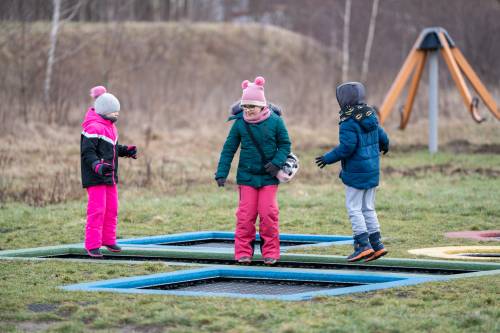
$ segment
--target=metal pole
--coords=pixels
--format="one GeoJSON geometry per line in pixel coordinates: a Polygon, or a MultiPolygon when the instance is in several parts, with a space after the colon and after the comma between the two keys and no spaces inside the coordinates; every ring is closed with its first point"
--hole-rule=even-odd
{"type": "Polygon", "coordinates": [[[429,152],[432,154],[437,153],[438,149],[438,109],[439,111],[438,102],[439,97],[438,92],[438,75],[439,63],[438,52],[440,52],[436,50],[429,52],[429,152]]]}

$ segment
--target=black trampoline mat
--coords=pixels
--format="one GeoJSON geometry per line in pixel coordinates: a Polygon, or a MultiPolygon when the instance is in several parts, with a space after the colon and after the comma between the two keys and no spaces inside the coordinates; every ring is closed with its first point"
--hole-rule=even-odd
{"type": "MultiPolygon", "coordinates": [[[[187,241],[169,242],[159,243],[155,245],[172,246],[178,246],[201,247],[226,248],[230,248],[234,247],[235,239],[222,239],[213,238],[209,239],[195,240],[187,241]]],[[[317,244],[319,242],[295,241],[283,241],[284,240],[280,241],[280,247],[285,247],[303,245],[317,244]]],[[[255,241],[255,248],[259,248],[261,245],[261,241],[255,241]]]]}
{"type": "Polygon", "coordinates": [[[500,258],[500,253],[465,253],[467,254],[462,254],[463,256],[472,257],[487,257],[496,258],[500,258]]]}
{"type": "MultiPolygon", "coordinates": [[[[368,265],[355,263],[351,264],[347,263],[322,263],[285,261],[283,260],[272,266],[275,267],[300,268],[315,269],[341,269],[398,273],[413,273],[441,275],[449,275],[476,272],[478,270],[449,269],[443,268],[429,268],[398,266],[368,265]]],[[[110,255],[106,254],[103,258],[98,260],[139,261],[148,261],[175,262],[199,264],[224,265],[240,265],[235,260],[225,259],[208,259],[186,258],[158,257],[151,256],[125,255],[110,255]]],[[[66,254],[61,255],[43,256],[39,258],[83,259],[95,259],[86,255],[66,254]]],[[[250,266],[264,266],[263,260],[254,260],[250,266]]]]}
{"type": "Polygon", "coordinates": [[[229,293],[267,295],[284,295],[318,291],[364,285],[361,283],[331,282],[301,281],[297,280],[261,279],[220,277],[189,281],[142,287],[137,289],[175,290],[180,291],[211,293],[229,293]]]}

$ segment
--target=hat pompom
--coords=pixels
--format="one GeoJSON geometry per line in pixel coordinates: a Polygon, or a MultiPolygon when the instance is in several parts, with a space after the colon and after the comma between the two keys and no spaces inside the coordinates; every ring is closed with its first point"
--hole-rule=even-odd
{"type": "Polygon", "coordinates": [[[90,91],[90,96],[94,98],[95,99],[99,97],[101,95],[107,92],[107,89],[103,86],[95,86],[97,87],[93,87],[90,91]]]}
{"type": "Polygon", "coordinates": [[[256,76],[254,83],[259,86],[264,86],[265,82],[265,81],[264,77],[260,76],[258,76],[257,78],[256,76]]]}
{"type": "Polygon", "coordinates": [[[241,85],[242,89],[246,89],[248,86],[250,82],[248,81],[250,80],[244,80],[241,85]]]}

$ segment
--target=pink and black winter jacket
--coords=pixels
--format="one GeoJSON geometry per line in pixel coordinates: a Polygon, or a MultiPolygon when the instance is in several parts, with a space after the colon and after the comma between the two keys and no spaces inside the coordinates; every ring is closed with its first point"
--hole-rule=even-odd
{"type": "Polygon", "coordinates": [[[84,188],[99,185],[113,185],[118,183],[118,157],[127,156],[127,146],[118,144],[118,134],[115,125],[110,121],[103,118],[95,112],[94,108],[89,108],[82,124],[81,145],[81,164],[82,184],[84,188]],[[98,174],[95,169],[96,165],[100,162],[107,163],[113,166],[113,172],[106,176],[98,174]]]}

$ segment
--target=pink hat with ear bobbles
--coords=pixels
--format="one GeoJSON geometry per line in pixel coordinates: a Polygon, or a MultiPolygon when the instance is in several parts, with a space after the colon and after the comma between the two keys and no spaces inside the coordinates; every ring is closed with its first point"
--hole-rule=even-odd
{"type": "Polygon", "coordinates": [[[265,80],[262,76],[258,76],[253,83],[247,80],[242,82],[242,87],[243,91],[240,105],[255,105],[263,107],[267,106],[266,99],[264,93],[264,88],[265,80]]]}

